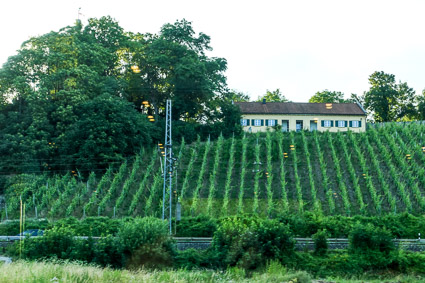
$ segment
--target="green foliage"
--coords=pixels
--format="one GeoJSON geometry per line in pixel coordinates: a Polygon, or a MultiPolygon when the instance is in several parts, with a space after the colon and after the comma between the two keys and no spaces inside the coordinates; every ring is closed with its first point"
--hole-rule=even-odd
{"type": "Polygon", "coordinates": [[[355,253],[367,253],[372,251],[376,251],[387,254],[395,250],[394,244],[392,240],[392,236],[390,232],[386,230],[382,229],[376,227],[371,224],[366,225],[362,225],[358,223],[353,228],[349,236],[350,244],[350,252],[355,253]]]}
{"type": "Polygon", "coordinates": [[[184,217],[179,221],[177,222],[176,231],[176,235],[174,236],[181,237],[212,237],[217,228],[217,220],[204,215],[200,215],[195,217],[184,217]]]}
{"type": "Polygon", "coordinates": [[[415,92],[412,88],[408,87],[407,83],[401,83],[397,84],[394,75],[385,73],[381,71],[379,72],[374,72],[369,78],[369,82],[371,86],[370,90],[365,93],[364,98],[365,103],[364,105],[366,109],[372,113],[375,122],[382,122],[406,120],[409,120],[416,115],[415,102],[415,92]]]}
{"type": "MultiPolygon", "coordinates": [[[[411,123],[404,126],[393,124],[368,129],[366,133],[320,133],[316,132],[247,134],[244,138],[210,140],[209,152],[204,150],[206,144],[200,135],[196,143],[182,146],[175,145],[174,150],[179,152],[179,163],[173,186],[182,205],[183,216],[189,215],[192,207],[193,216],[207,214],[216,217],[254,211],[261,217],[271,217],[284,212],[293,213],[299,211],[321,212],[325,215],[343,214],[372,216],[377,215],[398,214],[406,211],[414,215],[420,215],[425,205],[422,189],[425,185],[425,156],[422,151],[424,125],[411,123]],[[294,145],[296,150],[290,150],[290,145],[294,145]]],[[[53,176],[33,174],[23,174],[8,178],[4,199],[7,207],[8,219],[19,218],[20,196],[26,206],[26,217],[35,217],[35,207],[39,217],[48,216],[58,218],[69,215],[77,217],[99,215],[112,216],[114,203],[121,208],[116,210],[116,217],[146,215],[159,216],[162,196],[162,178],[159,157],[155,148],[148,154],[139,156],[140,166],[131,167],[135,158],[129,158],[127,163],[120,163],[121,167],[114,164],[103,174],[99,172],[96,177],[92,174],[89,186],[77,173],[53,176]]],[[[2,210],[2,219],[6,219],[6,210],[2,210]]]]}
{"type": "Polygon", "coordinates": [[[261,96],[259,96],[257,100],[258,102],[262,102],[264,98],[265,100],[266,98],[266,102],[290,102],[280,91],[280,89],[276,89],[275,91],[271,91],[267,90],[265,95],[261,96]]]}
{"type": "MultiPolygon", "coordinates": [[[[171,265],[173,256],[175,255],[174,246],[171,239],[168,234],[168,227],[165,221],[154,218],[137,218],[133,221],[121,222],[115,237],[107,232],[101,234],[107,236],[100,239],[95,243],[91,236],[87,240],[75,238],[75,236],[81,233],[85,233],[100,234],[99,228],[107,231],[104,224],[117,224],[110,220],[103,218],[92,218],[80,223],[74,218],[68,218],[59,223],[55,223],[54,227],[45,231],[44,237],[26,239],[23,245],[23,250],[22,255],[27,259],[50,258],[77,260],[96,263],[105,266],[121,267],[124,265],[130,268],[136,268],[141,266],[150,267],[159,267],[171,265]]],[[[19,243],[17,243],[12,250],[15,256],[19,256],[19,243]]]]}
{"type": "Polygon", "coordinates": [[[424,274],[425,268],[425,255],[424,253],[414,252],[400,251],[398,258],[398,267],[401,272],[408,274],[424,274]]]}
{"type": "Polygon", "coordinates": [[[121,243],[119,239],[110,235],[105,236],[107,237],[103,237],[97,241],[94,247],[93,262],[102,266],[108,266],[116,268],[120,268],[124,266],[125,258],[122,252],[122,248],[121,243]]]}
{"type": "Polygon", "coordinates": [[[110,162],[122,162],[124,158],[137,153],[142,146],[150,146],[152,142],[150,133],[152,128],[146,117],[141,116],[133,107],[132,105],[119,98],[106,95],[97,97],[74,108],[74,112],[79,118],[74,125],[65,131],[61,149],[59,151],[65,155],[71,155],[70,159],[65,161],[71,164],[75,159],[79,160],[80,164],[74,164],[84,171],[94,168],[107,168],[110,162]]]}
{"type": "Polygon", "coordinates": [[[141,266],[150,267],[159,267],[171,265],[174,252],[174,247],[172,244],[172,240],[169,235],[167,222],[153,217],[147,217],[143,218],[137,218],[130,222],[123,223],[120,228],[117,234],[124,254],[126,258],[126,266],[130,268],[140,268],[141,266]]]}
{"type": "Polygon", "coordinates": [[[225,181],[224,196],[222,210],[222,215],[227,217],[228,213],[228,204],[229,202],[232,177],[233,170],[234,168],[234,164],[235,144],[236,142],[234,137],[232,137],[228,163],[227,168],[226,178],[225,181]]]}
{"type": "MultiPolygon", "coordinates": [[[[48,257],[52,257],[60,259],[68,259],[74,257],[76,253],[75,246],[76,248],[76,239],[74,239],[74,234],[72,229],[63,226],[61,227],[55,227],[44,232],[43,237],[34,238],[25,240],[24,247],[22,254],[25,258],[34,259],[48,257]]],[[[15,243],[16,252],[18,256],[20,242],[15,243]]]]}
{"type": "Polygon", "coordinates": [[[176,254],[173,260],[174,266],[174,267],[181,268],[188,270],[192,270],[201,268],[206,267],[210,267],[211,264],[209,260],[210,260],[210,256],[209,251],[192,249],[185,249],[187,250],[180,251],[176,254]]]}
{"type": "Polygon", "coordinates": [[[376,216],[363,216],[357,215],[352,217],[348,217],[340,215],[334,216],[324,216],[309,212],[295,214],[291,213],[284,213],[277,217],[280,222],[287,225],[296,237],[310,237],[318,231],[325,229],[328,233],[329,237],[336,238],[347,238],[356,224],[358,222],[363,225],[371,224],[376,227],[391,231],[393,238],[416,238],[419,232],[425,231],[425,216],[415,216],[408,213],[403,213],[394,215],[376,216]]]}
{"type": "Polygon", "coordinates": [[[344,99],[344,95],[342,92],[325,90],[324,91],[318,92],[310,98],[308,102],[311,103],[345,103],[350,101],[344,99]]]}
{"type": "Polygon", "coordinates": [[[420,120],[425,120],[425,88],[422,92],[422,95],[417,98],[418,106],[418,114],[417,119],[420,120]]]}
{"type": "Polygon", "coordinates": [[[69,228],[74,231],[74,235],[79,236],[90,236],[97,237],[109,235],[116,235],[121,224],[122,220],[118,219],[111,218],[105,217],[87,217],[80,220],[73,217],[67,217],[59,220],[53,223],[53,227],[59,227],[64,226],[69,228]]]}
{"type": "Polygon", "coordinates": [[[375,227],[371,224],[366,225],[356,224],[353,228],[349,236],[350,245],[349,252],[362,262],[360,264],[364,266],[363,268],[369,268],[374,269],[385,268],[397,260],[398,254],[393,241],[391,233],[387,230],[375,227]]]}
{"type": "Polygon", "coordinates": [[[254,269],[264,264],[269,260],[283,260],[294,253],[294,243],[291,237],[288,227],[274,220],[262,220],[256,217],[233,217],[222,220],[213,238],[212,249],[216,252],[219,266],[237,266],[246,269],[254,269]]]}
{"type": "MultiPolygon", "coordinates": [[[[15,236],[19,234],[20,232],[20,225],[19,220],[11,220],[0,223],[0,235],[3,236],[15,236]]],[[[31,229],[39,229],[43,230],[49,227],[49,222],[45,219],[40,219],[38,220],[27,220],[25,223],[25,228],[26,230],[31,229]]]]}
{"type": "Polygon", "coordinates": [[[328,249],[328,244],[327,242],[328,234],[326,230],[320,230],[311,237],[313,238],[315,245],[315,250],[314,252],[318,255],[322,255],[326,253],[328,249]]]}
{"type": "Polygon", "coordinates": [[[199,173],[198,171],[198,176],[195,189],[193,195],[192,205],[190,210],[192,215],[194,215],[197,210],[197,208],[199,197],[199,193],[203,184],[204,174],[206,169],[208,156],[209,152],[211,148],[211,143],[209,139],[205,144],[203,157],[202,162],[202,164],[199,173]]]}
{"type": "MultiPolygon", "coordinates": [[[[123,266],[124,259],[121,250],[121,243],[110,235],[95,242],[90,236],[87,240],[75,238],[75,233],[72,228],[64,226],[57,226],[45,231],[44,237],[25,239],[22,245],[22,256],[27,259],[51,259],[76,260],[82,262],[86,262],[99,264],[103,266],[110,266],[119,268],[123,266]]],[[[20,243],[18,241],[9,251],[15,256],[19,256],[20,243]]]]}
{"type": "Polygon", "coordinates": [[[214,162],[214,163],[211,175],[210,173],[209,184],[210,182],[209,189],[208,200],[207,207],[207,211],[208,215],[211,215],[212,213],[213,199],[216,193],[216,178],[220,160],[220,154],[222,150],[223,141],[223,137],[221,134],[218,140],[217,139],[217,144],[215,149],[214,162]]]}
{"type": "Polygon", "coordinates": [[[0,70],[0,135],[2,139],[0,169],[4,172],[17,172],[36,173],[45,171],[59,173],[78,169],[85,178],[94,170],[105,169],[140,151],[140,146],[150,146],[153,140],[159,140],[163,133],[165,111],[163,111],[166,99],[173,98],[173,114],[175,137],[185,136],[191,142],[199,132],[204,138],[210,135],[214,140],[222,132],[225,137],[241,134],[240,113],[231,102],[231,95],[227,93],[225,73],[228,64],[224,58],[210,58],[205,53],[211,49],[210,37],[202,33],[196,34],[190,22],[183,20],[164,25],[158,34],[134,34],[123,30],[115,20],[108,16],[97,19],[89,19],[84,28],[79,20],[75,25],[32,38],[23,43],[17,55],[10,57],[0,70]],[[146,114],[155,114],[155,125],[147,121],[146,114]],[[142,101],[150,101],[151,108],[142,107],[142,101]],[[138,73],[134,73],[130,66],[138,65],[138,73]]]}

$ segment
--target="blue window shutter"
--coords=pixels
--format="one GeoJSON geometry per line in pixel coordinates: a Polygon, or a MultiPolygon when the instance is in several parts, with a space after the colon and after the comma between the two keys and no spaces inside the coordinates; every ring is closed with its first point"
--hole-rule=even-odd
{"type": "Polygon", "coordinates": [[[324,120],[321,121],[321,126],[324,127],[324,120]]]}
{"type": "Polygon", "coordinates": [[[255,126],[254,119],[252,119],[251,122],[252,124],[250,125],[255,126]]]}
{"type": "Polygon", "coordinates": [[[361,121],[359,121],[359,127],[361,127],[361,121]]]}
{"type": "Polygon", "coordinates": [[[275,125],[278,125],[278,120],[276,118],[275,123],[275,125]]]}
{"type": "Polygon", "coordinates": [[[348,125],[348,121],[344,121],[344,127],[347,127],[348,125]]]}
{"type": "Polygon", "coordinates": [[[261,126],[264,126],[264,121],[265,120],[261,119],[261,126]]]}
{"type": "Polygon", "coordinates": [[[248,118],[247,120],[247,126],[251,125],[250,124],[250,120],[248,118]]]}
{"type": "Polygon", "coordinates": [[[268,119],[265,120],[265,125],[268,126],[268,119]]]}
{"type": "Polygon", "coordinates": [[[352,121],[349,121],[349,127],[352,127],[352,121]]]}
{"type": "Polygon", "coordinates": [[[332,119],[331,121],[331,127],[335,126],[334,125],[334,121],[332,119]]]}

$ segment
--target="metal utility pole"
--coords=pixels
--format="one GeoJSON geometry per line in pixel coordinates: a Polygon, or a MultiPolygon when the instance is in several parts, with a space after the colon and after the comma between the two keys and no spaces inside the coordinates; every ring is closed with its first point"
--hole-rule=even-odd
{"type": "Polygon", "coordinates": [[[166,119],[165,142],[165,149],[163,177],[163,195],[162,220],[168,220],[169,226],[169,233],[172,234],[172,192],[173,194],[172,185],[172,181],[174,166],[174,161],[172,151],[172,139],[171,132],[172,134],[171,121],[171,100],[167,100],[166,105],[166,119]]]}

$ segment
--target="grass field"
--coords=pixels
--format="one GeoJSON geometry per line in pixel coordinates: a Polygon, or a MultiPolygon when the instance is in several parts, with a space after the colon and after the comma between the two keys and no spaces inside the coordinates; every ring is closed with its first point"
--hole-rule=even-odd
{"type": "Polygon", "coordinates": [[[199,271],[176,270],[161,271],[143,270],[132,271],[124,270],[116,270],[91,266],[75,263],[27,262],[23,261],[19,261],[11,264],[0,264],[0,282],[5,283],[58,282],[109,282],[113,283],[130,282],[237,282],[265,282],[269,283],[278,282],[295,282],[299,283],[308,282],[415,282],[423,282],[423,278],[411,276],[395,276],[389,279],[385,277],[382,279],[366,280],[361,278],[345,279],[339,278],[313,279],[307,273],[300,271],[289,271],[277,263],[270,264],[267,269],[260,272],[255,272],[249,275],[245,271],[235,268],[224,271],[198,270],[199,271]]]}

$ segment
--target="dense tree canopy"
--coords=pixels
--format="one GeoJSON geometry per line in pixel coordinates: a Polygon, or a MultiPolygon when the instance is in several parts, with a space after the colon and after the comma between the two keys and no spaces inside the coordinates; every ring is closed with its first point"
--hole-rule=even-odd
{"type": "Polygon", "coordinates": [[[309,102],[312,103],[344,103],[349,101],[345,99],[344,100],[344,95],[342,92],[325,90],[324,91],[318,92],[310,98],[309,102]]]}
{"type": "Polygon", "coordinates": [[[257,101],[260,102],[264,100],[262,99],[266,99],[266,102],[291,102],[281,93],[280,89],[276,89],[275,91],[271,91],[267,90],[265,95],[261,96],[258,97],[257,101]]]}
{"type": "Polygon", "coordinates": [[[418,97],[418,117],[416,117],[420,120],[425,120],[425,88],[422,92],[422,95],[418,97]]]}
{"type": "Polygon", "coordinates": [[[377,122],[397,121],[404,120],[409,120],[417,116],[417,111],[415,105],[416,98],[415,96],[415,92],[412,88],[408,87],[407,83],[396,83],[394,75],[385,73],[381,71],[379,72],[374,72],[369,78],[369,82],[371,86],[369,91],[364,94],[364,106],[372,115],[374,121],[377,122]]]}
{"type": "Polygon", "coordinates": [[[90,19],[85,27],[78,21],[74,25],[33,38],[23,43],[17,55],[10,57],[0,70],[0,153],[3,157],[0,166],[1,172],[36,172],[48,169],[58,172],[79,168],[86,170],[104,169],[108,163],[116,162],[132,155],[139,150],[141,145],[149,145],[162,137],[165,100],[173,100],[173,119],[176,123],[175,131],[179,133],[179,127],[215,137],[223,130],[225,135],[240,131],[238,112],[234,110],[227,88],[224,73],[227,67],[225,58],[210,58],[205,54],[211,49],[209,37],[203,33],[195,34],[190,22],[184,20],[164,25],[158,34],[137,34],[126,32],[110,16],[97,19],[90,19]],[[149,124],[145,114],[155,114],[155,124],[149,124]],[[143,106],[143,101],[149,101],[150,107],[143,106]]]}

